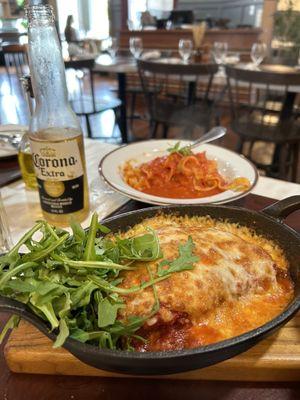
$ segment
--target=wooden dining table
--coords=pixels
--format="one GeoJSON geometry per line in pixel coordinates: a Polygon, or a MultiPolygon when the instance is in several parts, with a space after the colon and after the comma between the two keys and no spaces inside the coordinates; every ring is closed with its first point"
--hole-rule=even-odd
{"type": "MultiPolygon", "coordinates": [[[[30,363],[31,367],[20,362],[14,365],[14,369],[19,373],[10,372],[5,359],[8,354],[8,349],[4,342],[0,347],[0,399],[7,400],[37,399],[41,400],[64,399],[72,400],[83,399],[145,399],[155,397],[165,399],[209,399],[228,400],[263,399],[278,400],[297,399],[299,394],[299,383],[295,381],[291,382],[282,382],[278,379],[265,381],[257,376],[251,380],[243,373],[243,369],[236,373],[236,379],[227,380],[210,378],[189,380],[181,379],[128,377],[80,376],[61,375],[63,370],[56,367],[52,370],[48,367],[52,365],[51,360],[44,364],[37,364],[33,374],[31,369],[34,364],[34,359],[30,363]]],[[[97,211],[101,219],[112,214],[149,206],[135,201],[131,201],[126,197],[113,191],[100,179],[98,172],[99,161],[108,152],[114,149],[115,145],[102,143],[86,138],[85,145],[91,205],[91,212],[97,211]]],[[[13,242],[16,242],[25,231],[32,226],[33,222],[42,216],[37,192],[25,190],[24,183],[19,179],[6,185],[2,180],[1,193],[8,220],[13,242]]],[[[251,194],[233,204],[256,210],[261,209],[277,200],[293,195],[300,195],[300,185],[264,177],[261,178],[251,194]]],[[[300,211],[293,214],[285,221],[300,233],[300,211]]],[[[0,331],[8,317],[8,314],[0,313],[0,331]]],[[[39,348],[43,351],[43,346],[36,348],[36,358],[40,357],[39,348]]],[[[34,346],[38,346],[41,341],[38,336],[34,342],[34,346]]],[[[25,362],[30,356],[29,347],[25,355],[25,362]]],[[[89,217],[83,223],[84,228],[88,225],[89,217]]],[[[68,374],[73,374],[71,369],[68,374]]]]}

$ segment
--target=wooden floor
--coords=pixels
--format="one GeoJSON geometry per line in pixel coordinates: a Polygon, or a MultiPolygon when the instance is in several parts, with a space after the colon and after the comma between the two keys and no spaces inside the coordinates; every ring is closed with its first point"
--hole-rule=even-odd
{"type": "MultiPolygon", "coordinates": [[[[0,68],[0,124],[17,124],[28,125],[30,116],[28,106],[20,84],[16,76],[12,75],[10,80],[9,80],[4,68],[0,68]]],[[[100,140],[115,143],[121,143],[119,128],[115,125],[115,117],[113,111],[109,110],[91,117],[91,124],[93,136],[96,140],[100,140]]],[[[142,96],[138,96],[135,113],[138,118],[129,123],[129,135],[130,141],[143,140],[149,138],[149,126],[147,118],[147,109],[142,96]]],[[[113,77],[105,76],[95,76],[95,93],[97,98],[110,97],[117,97],[117,81],[113,77]]],[[[229,129],[230,118],[228,109],[225,108],[221,110],[221,124],[228,128],[228,133],[225,138],[219,140],[215,143],[232,150],[236,150],[237,140],[237,136],[229,129]]],[[[255,149],[255,156],[258,161],[263,162],[268,162],[271,158],[273,149],[271,144],[267,146],[262,143],[257,143],[255,149]]],[[[176,138],[180,139],[185,138],[196,138],[200,136],[202,132],[195,131],[191,134],[183,134],[183,130],[178,128],[171,128],[168,133],[169,138],[176,138]]],[[[68,91],[72,91],[76,82],[70,70],[67,74],[68,91]]],[[[83,119],[81,122],[84,134],[86,135],[86,129],[85,122],[83,119]]],[[[130,113],[130,97],[128,100],[128,116],[130,113]]],[[[300,183],[300,161],[299,166],[298,180],[300,183]]],[[[162,136],[159,130],[157,137],[162,136]]]]}

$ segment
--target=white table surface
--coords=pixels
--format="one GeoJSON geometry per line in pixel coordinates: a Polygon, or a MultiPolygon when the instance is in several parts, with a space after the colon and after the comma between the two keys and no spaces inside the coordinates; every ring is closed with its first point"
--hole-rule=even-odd
{"type": "MultiPolygon", "coordinates": [[[[22,179],[1,188],[1,193],[5,209],[8,217],[8,221],[12,237],[14,243],[23,235],[25,231],[32,227],[35,220],[42,218],[42,213],[40,208],[38,192],[26,190],[22,179]]],[[[88,178],[90,190],[90,212],[97,211],[101,219],[114,211],[126,202],[128,198],[113,191],[102,182],[98,173],[98,167],[100,159],[108,152],[117,146],[111,144],[98,142],[97,140],[85,139],[85,146],[88,178]],[[96,187],[100,193],[95,195],[94,188],[96,187]]],[[[260,177],[257,185],[251,193],[276,199],[282,199],[294,195],[300,195],[300,184],[292,183],[264,177],[260,177]]],[[[89,217],[81,224],[85,227],[88,225],[89,217]]]]}

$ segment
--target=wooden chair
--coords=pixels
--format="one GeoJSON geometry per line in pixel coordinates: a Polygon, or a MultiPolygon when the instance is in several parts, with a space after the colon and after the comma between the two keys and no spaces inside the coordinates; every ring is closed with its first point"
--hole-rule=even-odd
{"type": "MultiPolygon", "coordinates": [[[[108,110],[113,110],[115,114],[115,120],[121,131],[121,127],[119,123],[119,109],[121,105],[121,100],[114,98],[96,98],[94,90],[93,68],[95,63],[94,59],[78,59],[65,62],[65,67],[71,69],[84,71],[84,79],[79,78],[78,81],[79,90],[75,94],[70,97],[70,102],[73,109],[76,114],[77,115],[85,118],[88,137],[93,138],[90,121],[90,117],[108,110]]],[[[107,139],[107,137],[101,137],[97,136],[97,139],[107,139]]]]}
{"type": "Polygon", "coordinates": [[[4,55],[5,67],[7,75],[9,80],[10,88],[12,91],[12,73],[14,72],[19,80],[23,75],[28,74],[29,71],[28,64],[27,50],[26,45],[16,44],[7,44],[2,46],[3,53],[4,55]],[[14,71],[11,71],[13,67],[14,71]]]}
{"type": "Polygon", "coordinates": [[[232,118],[231,125],[232,130],[239,136],[237,151],[242,152],[261,169],[265,170],[267,175],[284,179],[297,180],[297,173],[300,145],[300,115],[296,105],[296,87],[300,87],[300,73],[279,73],[261,70],[246,70],[227,66],[226,68],[228,87],[232,118]],[[254,142],[274,143],[275,147],[272,163],[268,164],[257,162],[254,157],[253,150],[254,142]],[[250,143],[249,151],[245,152],[244,145],[246,141],[250,143]]]}
{"type": "Polygon", "coordinates": [[[190,132],[195,128],[201,127],[207,131],[211,125],[215,124],[215,110],[213,102],[209,99],[209,95],[214,74],[217,72],[218,68],[216,64],[171,64],[143,60],[139,59],[137,63],[142,86],[148,107],[150,118],[151,137],[155,137],[159,125],[163,125],[163,135],[166,139],[169,127],[174,126],[179,126],[184,128],[184,136],[190,132]],[[205,89],[203,97],[197,98],[197,88],[199,84],[204,85],[205,89]]]}

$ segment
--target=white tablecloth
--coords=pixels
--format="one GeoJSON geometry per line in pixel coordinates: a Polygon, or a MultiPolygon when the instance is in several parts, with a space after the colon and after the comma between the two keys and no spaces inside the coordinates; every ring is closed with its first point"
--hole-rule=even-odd
{"type": "MultiPolygon", "coordinates": [[[[39,203],[38,191],[25,190],[24,181],[20,180],[1,188],[1,194],[8,217],[9,226],[11,231],[13,242],[16,242],[22,235],[27,230],[32,226],[35,220],[42,218],[42,214],[39,203]]],[[[85,139],[85,146],[91,205],[90,212],[96,210],[101,218],[103,218],[118,208],[128,200],[128,198],[113,191],[102,182],[98,173],[98,166],[101,159],[105,154],[117,146],[110,144],[102,143],[89,139],[85,139]]],[[[300,195],[300,185],[270,178],[262,177],[252,193],[276,199],[282,199],[289,196],[296,195],[300,195]]],[[[85,227],[88,225],[89,217],[81,224],[85,227]]]]}

